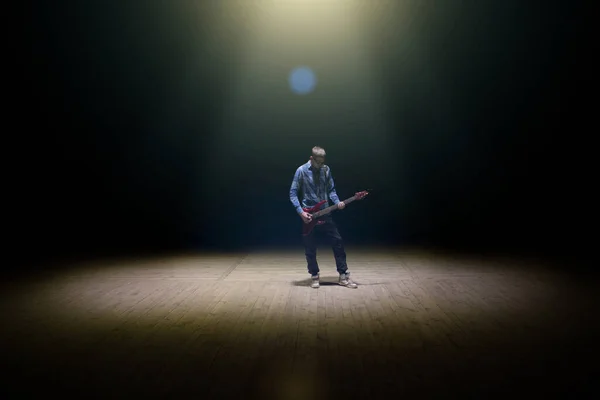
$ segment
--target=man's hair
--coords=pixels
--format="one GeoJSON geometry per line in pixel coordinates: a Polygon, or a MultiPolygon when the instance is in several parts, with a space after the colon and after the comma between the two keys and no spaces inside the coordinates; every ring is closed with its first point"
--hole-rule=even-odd
{"type": "Polygon", "coordinates": [[[315,157],[325,157],[326,155],[325,149],[319,146],[316,146],[312,148],[312,156],[315,157]]]}

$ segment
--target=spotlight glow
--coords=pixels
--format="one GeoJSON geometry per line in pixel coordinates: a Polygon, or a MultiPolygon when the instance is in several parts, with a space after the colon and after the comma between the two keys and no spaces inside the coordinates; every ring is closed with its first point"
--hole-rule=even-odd
{"type": "Polygon", "coordinates": [[[310,68],[306,67],[299,67],[292,70],[289,76],[289,83],[291,88],[295,93],[304,95],[309,93],[313,91],[316,85],[316,77],[314,73],[310,68]]]}

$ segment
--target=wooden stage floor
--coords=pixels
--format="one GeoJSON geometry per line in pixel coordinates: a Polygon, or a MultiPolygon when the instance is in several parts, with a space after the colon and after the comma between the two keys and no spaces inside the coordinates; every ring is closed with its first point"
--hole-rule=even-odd
{"type": "Polygon", "coordinates": [[[348,249],[348,264],[359,289],[339,287],[332,254],[326,247],[319,252],[323,286],[311,290],[302,251],[258,251],[246,254],[183,254],[151,258],[96,260],[2,284],[0,302],[3,321],[0,339],[3,362],[10,372],[2,391],[13,391],[19,399],[31,394],[86,398],[165,397],[286,399],[389,398],[417,395],[421,398],[449,398],[455,395],[471,395],[482,398],[528,395],[582,398],[592,371],[586,364],[596,332],[591,329],[595,285],[527,261],[435,255],[422,250],[348,249]]]}

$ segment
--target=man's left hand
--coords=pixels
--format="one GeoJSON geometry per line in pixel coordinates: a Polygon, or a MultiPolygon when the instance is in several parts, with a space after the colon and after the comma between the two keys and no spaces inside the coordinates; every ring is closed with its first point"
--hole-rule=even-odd
{"type": "Polygon", "coordinates": [[[345,208],[345,204],[344,202],[340,202],[337,204],[338,208],[339,209],[343,209],[345,208]]]}

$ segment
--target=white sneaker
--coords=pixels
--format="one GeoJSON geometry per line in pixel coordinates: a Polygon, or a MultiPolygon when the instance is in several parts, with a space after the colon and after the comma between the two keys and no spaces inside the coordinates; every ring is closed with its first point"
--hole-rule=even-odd
{"type": "Polygon", "coordinates": [[[319,288],[320,285],[319,280],[319,275],[313,275],[315,276],[311,276],[311,280],[312,280],[311,284],[311,288],[319,288]]]}
{"type": "Polygon", "coordinates": [[[357,288],[357,284],[352,281],[350,277],[350,273],[348,272],[344,273],[346,274],[340,274],[339,283],[342,287],[343,286],[350,288],[357,288]]]}

